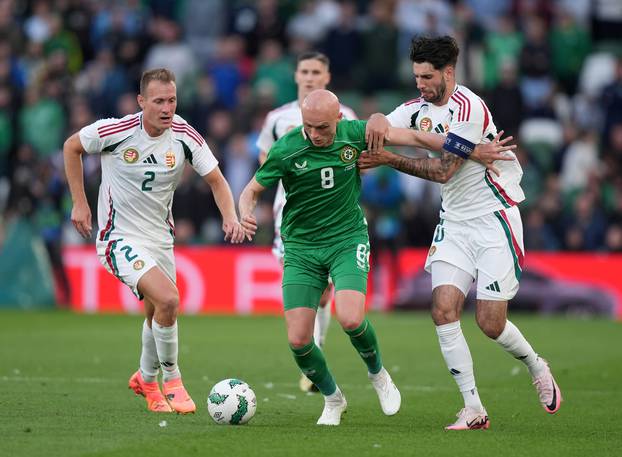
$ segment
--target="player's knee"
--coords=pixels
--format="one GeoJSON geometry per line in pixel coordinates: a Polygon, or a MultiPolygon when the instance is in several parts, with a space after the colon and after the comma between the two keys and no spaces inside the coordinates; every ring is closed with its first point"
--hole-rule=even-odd
{"type": "Polygon", "coordinates": [[[339,319],[340,324],[345,331],[349,331],[354,330],[360,327],[363,321],[364,317],[356,316],[346,316],[339,319]]]}
{"type": "Polygon", "coordinates": [[[478,325],[482,331],[485,335],[492,339],[496,339],[500,336],[504,329],[505,325],[505,320],[504,322],[489,319],[485,319],[480,316],[476,316],[476,320],[478,325]]]}
{"type": "Polygon", "coordinates": [[[458,321],[460,317],[456,309],[443,308],[437,306],[433,306],[431,312],[431,316],[436,326],[442,325],[458,321]]]}
{"type": "Polygon", "coordinates": [[[171,291],[164,295],[161,299],[158,305],[162,313],[172,317],[176,317],[179,306],[179,294],[175,291],[171,291]]]}
{"type": "Polygon", "coordinates": [[[308,345],[311,341],[312,337],[306,335],[298,334],[292,334],[288,336],[288,341],[291,348],[296,349],[300,349],[308,345]]]}

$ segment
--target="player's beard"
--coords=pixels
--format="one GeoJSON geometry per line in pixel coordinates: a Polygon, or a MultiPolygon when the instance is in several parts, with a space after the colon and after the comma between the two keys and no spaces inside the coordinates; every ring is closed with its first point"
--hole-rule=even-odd
{"type": "Polygon", "coordinates": [[[445,96],[447,89],[446,83],[444,79],[441,79],[441,81],[435,96],[433,98],[427,99],[425,100],[430,103],[436,104],[443,100],[445,96]]]}

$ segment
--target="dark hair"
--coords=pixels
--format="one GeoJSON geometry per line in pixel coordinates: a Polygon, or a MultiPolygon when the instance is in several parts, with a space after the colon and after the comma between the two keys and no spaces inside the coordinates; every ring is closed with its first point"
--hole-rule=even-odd
{"type": "Polygon", "coordinates": [[[420,63],[427,62],[433,65],[434,69],[438,70],[444,68],[448,65],[455,66],[456,65],[459,52],[459,48],[455,39],[451,36],[433,37],[414,37],[411,42],[410,59],[413,63],[420,63]]]}
{"type": "Polygon", "coordinates": [[[140,94],[144,96],[146,89],[148,85],[151,81],[160,81],[166,83],[171,82],[175,82],[175,76],[173,72],[165,68],[158,68],[143,72],[140,82],[140,94]]]}
{"type": "Polygon", "coordinates": [[[296,66],[302,61],[307,60],[317,60],[323,63],[328,69],[330,66],[330,60],[325,54],[318,51],[307,51],[297,55],[296,66]]]}

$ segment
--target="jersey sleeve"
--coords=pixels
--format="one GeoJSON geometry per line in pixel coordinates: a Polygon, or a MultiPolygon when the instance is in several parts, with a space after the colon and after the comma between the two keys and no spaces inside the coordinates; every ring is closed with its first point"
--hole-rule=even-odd
{"type": "Polygon", "coordinates": [[[276,117],[268,114],[257,139],[256,144],[260,151],[268,152],[274,143],[277,141],[275,129],[276,117]]]}
{"type": "Polygon", "coordinates": [[[191,165],[199,175],[204,176],[208,174],[218,166],[218,161],[207,144],[204,142],[200,145],[195,145],[195,149],[191,151],[192,160],[190,161],[191,165]]]}
{"type": "Polygon", "coordinates": [[[355,120],[348,123],[348,126],[351,131],[351,138],[365,145],[366,145],[365,136],[366,127],[367,121],[363,120],[355,120]]]}
{"type": "Polygon", "coordinates": [[[84,127],[79,132],[79,138],[83,148],[88,154],[100,153],[110,146],[120,142],[129,135],[133,128],[139,125],[140,121],[138,116],[134,115],[118,119],[114,118],[102,119],[84,127]]]}
{"type": "Polygon", "coordinates": [[[402,104],[394,109],[391,113],[389,113],[386,117],[392,127],[403,128],[411,128],[411,115],[406,105],[402,104]]]}
{"type": "Polygon", "coordinates": [[[476,145],[482,141],[483,137],[483,132],[490,122],[488,112],[484,107],[482,102],[478,99],[469,98],[463,97],[459,102],[450,122],[449,129],[443,148],[447,151],[455,154],[465,159],[472,153],[476,145]]]}
{"type": "Polygon", "coordinates": [[[269,152],[266,160],[255,173],[255,178],[259,184],[265,187],[271,187],[277,184],[284,174],[282,166],[282,162],[280,151],[281,146],[279,141],[273,145],[269,152]]]}
{"type": "Polygon", "coordinates": [[[171,129],[175,139],[182,142],[185,158],[197,173],[201,176],[205,176],[217,167],[218,162],[205,140],[194,128],[178,115],[175,115],[171,129]]]}

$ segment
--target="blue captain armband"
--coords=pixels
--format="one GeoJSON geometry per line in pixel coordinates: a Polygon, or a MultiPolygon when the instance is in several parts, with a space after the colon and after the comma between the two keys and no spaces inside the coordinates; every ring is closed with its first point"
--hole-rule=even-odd
{"type": "Polygon", "coordinates": [[[447,136],[444,144],[443,149],[460,157],[466,160],[468,160],[475,147],[474,144],[450,132],[447,136]]]}

